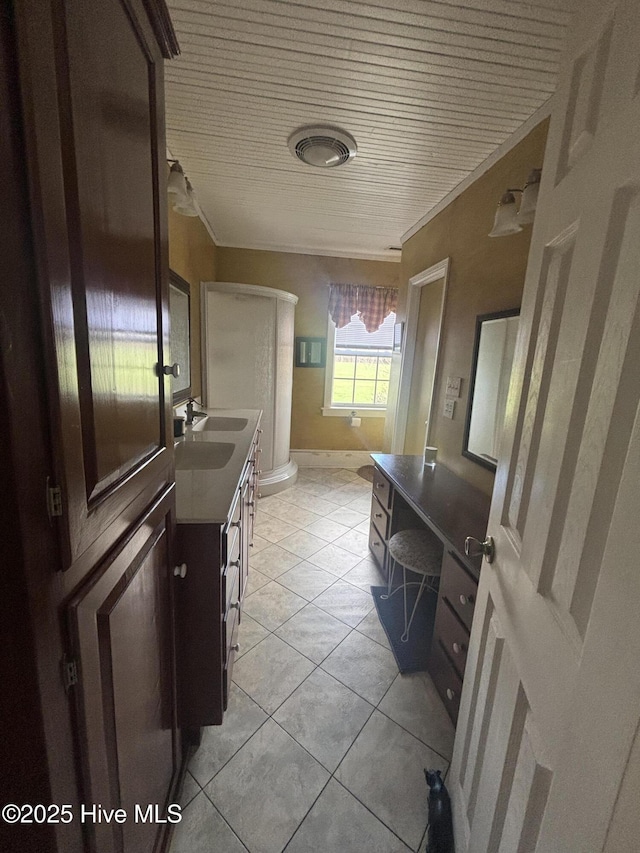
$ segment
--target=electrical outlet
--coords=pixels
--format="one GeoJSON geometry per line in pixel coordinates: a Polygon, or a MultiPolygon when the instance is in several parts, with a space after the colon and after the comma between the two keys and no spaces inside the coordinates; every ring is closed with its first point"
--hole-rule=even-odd
{"type": "Polygon", "coordinates": [[[444,411],[443,413],[445,418],[453,419],[455,410],[455,400],[451,399],[446,399],[444,407],[444,411]]]}
{"type": "Polygon", "coordinates": [[[462,377],[447,377],[446,388],[446,396],[449,397],[459,398],[460,394],[461,385],[462,377]]]}

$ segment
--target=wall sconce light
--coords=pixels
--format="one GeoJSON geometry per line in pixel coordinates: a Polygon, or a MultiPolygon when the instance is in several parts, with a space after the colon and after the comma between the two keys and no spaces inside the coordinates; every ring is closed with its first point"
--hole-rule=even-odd
{"type": "Polygon", "coordinates": [[[494,237],[504,236],[520,232],[523,225],[532,223],[534,219],[541,177],[541,169],[532,169],[527,179],[524,189],[514,188],[507,189],[501,198],[496,213],[493,228],[488,237],[494,237]],[[514,193],[522,193],[520,209],[518,210],[514,193]]]}
{"type": "Polygon", "coordinates": [[[180,164],[177,160],[172,162],[168,182],[168,193],[174,196],[173,210],[182,215],[191,217],[195,217],[199,216],[199,212],[195,193],[191,184],[185,174],[180,164]]]}

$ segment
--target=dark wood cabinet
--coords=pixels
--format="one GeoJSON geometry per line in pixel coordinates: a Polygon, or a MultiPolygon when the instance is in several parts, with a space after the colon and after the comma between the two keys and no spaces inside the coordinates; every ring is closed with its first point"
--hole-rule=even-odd
{"type": "Polygon", "coordinates": [[[261,431],[258,427],[253,434],[239,482],[229,493],[227,515],[223,520],[208,522],[180,522],[177,526],[177,558],[185,576],[177,579],[176,594],[178,632],[179,716],[180,725],[190,730],[191,737],[197,740],[197,730],[203,726],[221,724],[227,707],[233,667],[239,649],[237,635],[242,616],[242,606],[248,574],[249,553],[253,536],[253,524],[255,518],[261,431]]]}
{"type": "Polygon", "coordinates": [[[389,571],[387,545],[390,537],[399,530],[423,526],[434,532],[443,543],[444,549],[435,621],[431,643],[428,668],[437,689],[454,724],[457,719],[481,563],[479,558],[468,558],[464,552],[464,541],[467,535],[484,540],[490,505],[488,497],[440,465],[433,469],[424,467],[422,457],[372,454],[376,466],[373,480],[369,543],[371,552],[385,574],[389,571]]]}
{"type": "MultiPolygon", "coordinates": [[[[21,552],[27,554],[26,540],[46,524],[52,541],[42,564],[22,557],[19,570],[30,600],[26,629],[31,632],[38,679],[30,700],[39,705],[46,756],[40,772],[46,776],[52,802],[99,803],[106,809],[132,809],[134,803],[153,803],[161,810],[175,795],[181,758],[180,734],[177,728],[173,588],[175,513],[170,385],[163,368],[168,357],[168,273],[163,61],[177,50],[164,0],[23,0],[3,5],[1,29],[15,56],[11,69],[13,87],[22,100],[11,108],[24,197],[15,209],[34,267],[12,280],[10,298],[27,310],[18,290],[36,294],[15,333],[33,334],[23,367],[35,366],[34,380],[14,376],[11,394],[22,399],[7,415],[30,436],[39,470],[31,476],[29,451],[11,459],[16,474],[22,465],[26,493],[20,497],[21,552]]],[[[123,825],[91,823],[53,829],[38,850],[150,853],[167,845],[167,825],[129,821],[123,825]]],[[[17,844],[2,849],[31,849],[16,836],[17,844]]]]}

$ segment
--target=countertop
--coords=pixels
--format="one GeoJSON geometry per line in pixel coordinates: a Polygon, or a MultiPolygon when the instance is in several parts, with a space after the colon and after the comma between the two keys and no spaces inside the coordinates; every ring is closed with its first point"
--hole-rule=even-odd
{"type": "Polygon", "coordinates": [[[223,523],[227,517],[240,482],[249,451],[262,414],[261,410],[243,409],[207,409],[197,406],[198,410],[206,413],[209,417],[246,418],[248,423],[242,430],[228,431],[202,431],[202,418],[197,418],[192,427],[187,426],[185,437],[174,439],[176,448],[182,443],[197,442],[230,443],[235,445],[230,459],[222,468],[175,470],[176,492],[176,514],[178,523],[223,523]]]}
{"type": "Polygon", "coordinates": [[[464,541],[467,536],[472,536],[483,541],[486,533],[491,500],[489,496],[474,487],[439,463],[433,468],[425,467],[423,456],[371,453],[374,463],[380,468],[411,507],[439,537],[447,545],[452,545],[462,560],[477,577],[482,563],[481,558],[467,558],[464,554],[464,541]]]}

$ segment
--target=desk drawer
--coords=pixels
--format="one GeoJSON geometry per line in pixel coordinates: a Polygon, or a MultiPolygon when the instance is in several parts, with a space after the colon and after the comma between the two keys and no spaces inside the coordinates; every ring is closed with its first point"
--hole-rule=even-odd
{"type": "Polygon", "coordinates": [[[373,523],[370,524],[369,541],[369,549],[382,572],[386,574],[386,545],[373,523]]]}
{"type": "Polygon", "coordinates": [[[456,558],[449,552],[445,552],[443,559],[440,587],[440,598],[446,600],[469,631],[471,631],[474,610],[477,593],[477,582],[460,564],[456,558]]]}
{"type": "Polygon", "coordinates": [[[392,489],[389,480],[384,476],[380,470],[376,467],[374,470],[373,489],[372,488],[373,493],[377,498],[379,502],[384,509],[390,509],[391,503],[392,489]]]}
{"type": "Polygon", "coordinates": [[[429,661],[429,672],[448,713],[454,724],[457,722],[462,688],[462,681],[454,669],[436,637],[434,635],[429,661]]]}
{"type": "Polygon", "coordinates": [[[375,527],[381,539],[386,543],[388,539],[390,521],[389,516],[385,509],[380,504],[377,497],[374,492],[372,496],[370,514],[371,522],[375,527]]]}
{"type": "Polygon", "coordinates": [[[469,640],[469,634],[465,627],[461,624],[446,601],[440,598],[437,609],[434,630],[434,638],[446,651],[460,677],[464,676],[469,640]]]}

